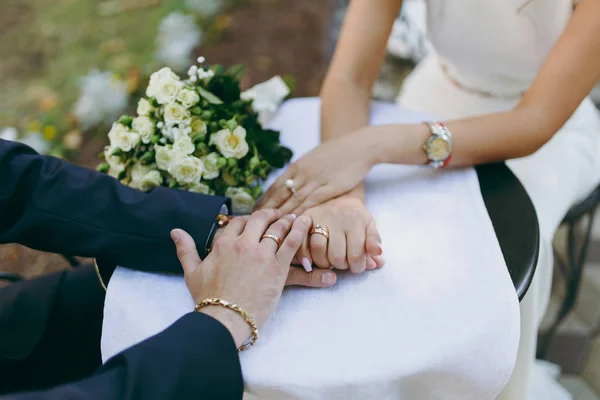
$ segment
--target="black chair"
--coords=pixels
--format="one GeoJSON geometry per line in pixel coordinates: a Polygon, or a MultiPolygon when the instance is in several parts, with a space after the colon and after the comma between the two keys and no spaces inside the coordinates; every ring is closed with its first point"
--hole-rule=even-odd
{"type": "Polygon", "coordinates": [[[538,221],[536,212],[532,202],[524,188],[518,179],[504,163],[498,163],[478,166],[476,168],[482,196],[492,223],[519,300],[523,299],[533,279],[539,255],[539,242],[540,238],[538,221]]]}
{"type": "Polygon", "coordinates": [[[595,215],[600,203],[600,186],[598,186],[586,199],[572,207],[561,223],[567,226],[567,259],[562,258],[554,249],[555,263],[565,282],[565,295],[555,320],[546,332],[542,333],[538,347],[537,358],[544,358],[552,341],[564,319],[568,316],[575,306],[578,297],[583,271],[587,258],[595,215]],[[583,230],[583,237],[579,233],[578,228],[586,216],[587,218],[586,225],[583,230]]]}

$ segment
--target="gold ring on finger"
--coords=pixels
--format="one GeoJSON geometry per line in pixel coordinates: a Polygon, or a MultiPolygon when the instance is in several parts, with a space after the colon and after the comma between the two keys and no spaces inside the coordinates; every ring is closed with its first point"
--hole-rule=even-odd
{"type": "Polygon", "coordinates": [[[327,228],[325,228],[319,225],[315,225],[310,232],[310,236],[312,236],[314,234],[322,235],[323,236],[328,240],[329,240],[329,236],[330,234],[327,228]]]}
{"type": "Polygon", "coordinates": [[[273,234],[265,233],[267,234],[262,235],[261,240],[264,239],[270,239],[274,241],[277,245],[278,249],[282,244],[282,240],[277,236],[273,234]]]}

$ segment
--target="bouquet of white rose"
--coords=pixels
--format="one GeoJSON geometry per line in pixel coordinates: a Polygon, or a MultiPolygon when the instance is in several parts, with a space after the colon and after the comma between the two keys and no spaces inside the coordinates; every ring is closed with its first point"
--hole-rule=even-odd
{"type": "Polygon", "coordinates": [[[133,188],[144,191],[160,186],[201,193],[222,195],[231,197],[235,214],[250,213],[262,191],[260,184],[274,168],[282,168],[291,158],[293,152],[279,143],[279,132],[262,127],[274,113],[277,107],[290,92],[288,87],[280,77],[276,77],[245,92],[241,92],[239,83],[245,69],[239,65],[226,69],[219,65],[203,66],[204,60],[201,56],[197,63],[188,70],[188,80],[183,80],[168,68],[163,68],[151,75],[145,98],[139,100],[136,117],[124,116],[114,123],[108,135],[110,142],[103,154],[105,162],[98,166],[98,170],[107,173],[133,188]]]}

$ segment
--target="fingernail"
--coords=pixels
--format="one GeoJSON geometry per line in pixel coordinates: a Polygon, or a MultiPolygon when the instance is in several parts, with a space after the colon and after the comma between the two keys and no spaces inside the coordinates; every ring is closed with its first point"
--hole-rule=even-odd
{"type": "Polygon", "coordinates": [[[173,230],[172,232],[171,230],[171,236],[172,240],[176,243],[180,240],[180,235],[178,231],[177,230],[173,230]]]}
{"type": "Polygon", "coordinates": [[[322,276],[322,283],[326,285],[333,285],[335,282],[335,274],[333,273],[324,273],[322,276]]]}
{"type": "Polygon", "coordinates": [[[311,272],[312,270],[312,263],[308,258],[304,257],[301,261],[302,265],[306,271],[307,272],[311,272]]]}
{"type": "Polygon", "coordinates": [[[297,216],[296,214],[290,214],[293,220],[294,220],[298,217],[297,216]]]}
{"type": "Polygon", "coordinates": [[[382,255],[383,251],[381,243],[378,243],[379,252],[378,255],[382,255]]]}

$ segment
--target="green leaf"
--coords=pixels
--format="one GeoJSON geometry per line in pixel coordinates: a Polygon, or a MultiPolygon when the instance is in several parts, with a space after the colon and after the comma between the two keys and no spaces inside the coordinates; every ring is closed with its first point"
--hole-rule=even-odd
{"type": "Polygon", "coordinates": [[[154,162],[155,158],[155,152],[153,151],[148,151],[139,159],[140,163],[144,165],[148,165],[154,162]]]}
{"type": "Polygon", "coordinates": [[[108,173],[110,167],[108,163],[103,163],[99,165],[96,168],[97,171],[103,173],[108,173]]]}
{"type": "Polygon", "coordinates": [[[198,86],[197,89],[200,95],[201,96],[211,104],[223,104],[223,101],[213,94],[200,86],[198,86]]]}
{"type": "Polygon", "coordinates": [[[254,199],[256,199],[262,195],[263,191],[260,185],[257,185],[251,189],[251,194],[254,199]]]}
{"type": "Polygon", "coordinates": [[[287,74],[289,75],[286,75],[282,78],[288,87],[290,91],[290,93],[286,98],[286,99],[291,98],[297,87],[297,84],[295,78],[291,75],[287,74]]]}
{"type": "Polygon", "coordinates": [[[198,143],[204,141],[206,138],[206,134],[204,133],[195,133],[191,138],[193,143],[197,144],[198,143]]]}
{"type": "Polygon", "coordinates": [[[246,70],[246,66],[239,64],[241,65],[234,65],[227,69],[226,74],[231,77],[237,81],[241,80],[246,70]]]}
{"type": "Polygon", "coordinates": [[[133,117],[125,115],[122,115],[117,122],[125,126],[130,127],[131,127],[132,121],[133,121],[133,117]]]}

